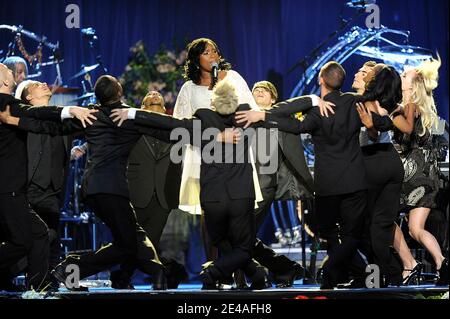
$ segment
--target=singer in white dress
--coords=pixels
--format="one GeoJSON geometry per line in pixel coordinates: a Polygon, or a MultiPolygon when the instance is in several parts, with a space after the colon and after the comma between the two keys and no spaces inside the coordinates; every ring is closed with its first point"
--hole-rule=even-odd
{"type": "MultiPolygon", "coordinates": [[[[193,41],[187,46],[188,54],[187,60],[185,65],[184,76],[186,80],[179,93],[174,109],[173,116],[178,119],[191,118],[198,108],[206,108],[211,109],[212,89],[217,82],[226,78],[233,84],[236,89],[239,100],[239,104],[248,103],[252,109],[259,109],[246,82],[239,73],[230,69],[230,64],[225,61],[221,56],[218,47],[212,40],[205,38],[201,38],[193,41]]],[[[183,170],[181,182],[180,197],[180,209],[193,214],[201,214],[200,201],[200,187],[199,183],[201,156],[198,148],[189,145],[185,148],[183,163],[183,170]]],[[[256,198],[256,202],[261,201],[262,197],[256,172],[254,166],[254,181],[256,198]]]]}

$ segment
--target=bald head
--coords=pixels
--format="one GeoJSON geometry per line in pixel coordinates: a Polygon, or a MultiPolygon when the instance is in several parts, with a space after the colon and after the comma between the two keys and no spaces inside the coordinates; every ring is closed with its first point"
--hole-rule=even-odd
{"type": "Polygon", "coordinates": [[[13,73],[5,64],[1,63],[0,64],[0,92],[2,93],[11,94],[15,86],[14,77],[13,73]]]}

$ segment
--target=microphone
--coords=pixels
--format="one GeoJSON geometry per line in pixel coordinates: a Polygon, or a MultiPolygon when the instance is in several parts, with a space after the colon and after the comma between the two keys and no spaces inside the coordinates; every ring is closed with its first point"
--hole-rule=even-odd
{"type": "Polygon", "coordinates": [[[212,68],[212,77],[216,79],[218,78],[218,73],[219,69],[218,64],[217,62],[214,62],[211,64],[212,68]]]}

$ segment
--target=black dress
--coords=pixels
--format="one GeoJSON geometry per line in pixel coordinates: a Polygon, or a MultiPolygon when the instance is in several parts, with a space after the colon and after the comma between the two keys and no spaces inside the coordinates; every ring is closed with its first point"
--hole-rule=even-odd
{"type": "Polygon", "coordinates": [[[432,135],[427,129],[424,135],[420,136],[422,129],[422,124],[420,116],[415,120],[413,132],[410,135],[397,133],[396,138],[400,145],[401,150],[400,154],[404,167],[405,172],[400,203],[402,208],[408,207],[411,208],[417,207],[436,208],[436,196],[439,189],[439,174],[437,162],[437,149],[433,146],[432,135]]]}

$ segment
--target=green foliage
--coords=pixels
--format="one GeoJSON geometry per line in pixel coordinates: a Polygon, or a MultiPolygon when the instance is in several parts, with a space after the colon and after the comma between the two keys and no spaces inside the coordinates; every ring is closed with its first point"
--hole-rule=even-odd
{"type": "Polygon", "coordinates": [[[183,65],[187,56],[186,50],[166,50],[163,45],[153,56],[149,55],[143,42],[139,40],[130,50],[131,56],[123,74],[120,78],[124,91],[125,99],[127,104],[134,107],[140,107],[143,97],[150,91],[156,90],[162,94],[164,98],[166,108],[170,109],[174,106],[178,92],[184,82],[182,77],[183,65]]]}

